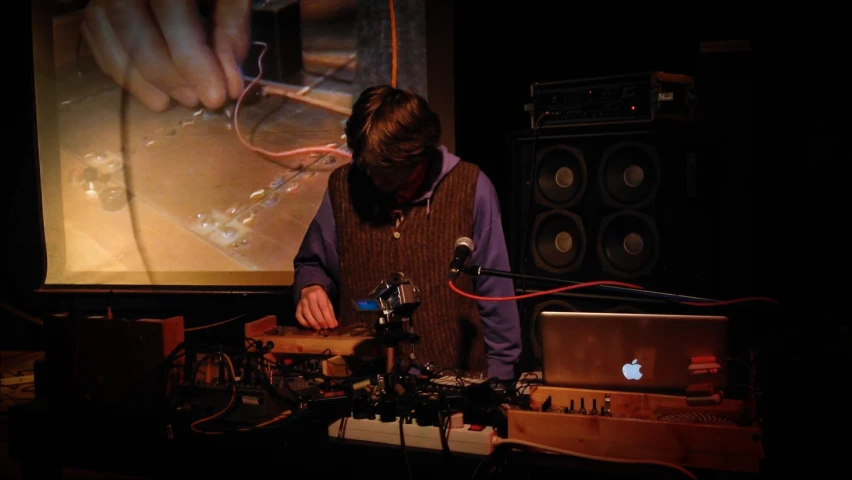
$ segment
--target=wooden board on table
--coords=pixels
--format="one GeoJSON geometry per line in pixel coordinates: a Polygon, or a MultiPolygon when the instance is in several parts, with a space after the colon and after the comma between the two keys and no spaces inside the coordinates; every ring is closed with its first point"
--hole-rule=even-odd
{"type": "Polygon", "coordinates": [[[763,453],[760,429],[744,417],[746,410],[744,402],[737,400],[724,400],[720,405],[696,407],[687,406],[685,397],[627,392],[614,392],[541,386],[530,388],[532,409],[539,409],[549,396],[551,412],[510,410],[508,414],[508,438],[605,458],[661,461],[683,466],[732,471],[758,472],[763,453]],[[594,403],[599,411],[603,406],[606,393],[610,395],[611,416],[571,414],[565,412],[573,398],[575,410],[579,409],[582,398],[586,410],[590,411],[594,403]]]}
{"type": "Polygon", "coordinates": [[[282,355],[312,355],[332,357],[337,356],[352,356],[365,357],[376,356],[378,344],[371,335],[369,327],[365,324],[339,328],[332,330],[318,331],[296,327],[283,327],[277,325],[277,316],[267,316],[258,320],[245,324],[245,337],[250,339],[273,343],[271,353],[282,355]]]}

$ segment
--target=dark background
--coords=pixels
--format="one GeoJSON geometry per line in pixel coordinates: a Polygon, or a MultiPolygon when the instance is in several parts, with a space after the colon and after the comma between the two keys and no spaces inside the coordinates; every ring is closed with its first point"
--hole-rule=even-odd
{"type": "MultiPolygon", "coordinates": [[[[848,387],[848,376],[836,362],[849,362],[848,315],[841,301],[847,261],[848,239],[841,234],[848,216],[842,182],[848,160],[835,148],[847,78],[836,74],[842,67],[835,43],[842,33],[838,17],[803,2],[705,2],[605,6],[608,16],[572,2],[456,2],[443,28],[454,36],[453,61],[456,152],[463,158],[480,165],[500,192],[507,232],[518,226],[510,224],[512,178],[508,133],[529,126],[529,117],[523,110],[531,82],[658,70],[697,76],[699,90],[720,101],[700,106],[712,120],[711,131],[737,133],[718,137],[727,154],[712,166],[718,181],[712,193],[719,211],[713,226],[715,241],[705,253],[712,268],[713,293],[722,299],[761,294],[781,301],[784,308],[741,316],[748,323],[739,342],[763,351],[760,366],[767,383],[767,453],[779,463],[841,461],[848,449],[848,415],[841,392],[848,387]],[[699,53],[700,41],[750,39],[754,48],[749,53],[708,55],[699,53]]],[[[118,316],[185,316],[188,326],[211,323],[247,312],[252,319],[269,313],[290,319],[293,307],[287,290],[254,294],[204,293],[195,294],[151,293],[133,295],[36,293],[45,273],[32,104],[32,62],[28,32],[5,30],[7,59],[7,122],[4,146],[2,204],[3,271],[2,300],[7,308],[0,309],[0,349],[40,349],[40,327],[23,317],[39,317],[60,311],[103,314],[110,304],[118,316]]],[[[12,18],[27,18],[28,10],[23,4],[12,18]]]]}

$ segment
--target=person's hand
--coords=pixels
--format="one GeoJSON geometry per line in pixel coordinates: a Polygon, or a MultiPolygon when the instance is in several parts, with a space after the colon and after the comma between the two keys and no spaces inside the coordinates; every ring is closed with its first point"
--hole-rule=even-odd
{"type": "Polygon", "coordinates": [[[301,297],[297,306],[295,315],[297,321],[301,326],[318,330],[336,328],[338,323],[335,317],[332,304],[325,290],[320,285],[312,285],[302,289],[301,293],[301,297]]]}
{"type": "Polygon", "coordinates": [[[207,36],[195,0],[91,0],[85,10],[80,32],[91,48],[95,60],[101,69],[123,87],[152,110],[162,111],[169,107],[170,97],[188,107],[195,107],[200,100],[207,108],[216,109],[222,106],[229,97],[236,98],[242,93],[243,85],[240,68],[249,48],[249,25],[251,13],[251,0],[216,0],[212,48],[207,44],[207,36]]]}

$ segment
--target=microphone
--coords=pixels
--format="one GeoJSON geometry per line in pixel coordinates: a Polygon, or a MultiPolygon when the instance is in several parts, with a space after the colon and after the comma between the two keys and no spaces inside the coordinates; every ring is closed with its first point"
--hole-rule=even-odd
{"type": "Polygon", "coordinates": [[[469,238],[465,237],[461,237],[456,240],[455,244],[454,259],[450,262],[448,280],[455,280],[458,276],[464,266],[466,260],[474,249],[473,241],[469,238]]]}

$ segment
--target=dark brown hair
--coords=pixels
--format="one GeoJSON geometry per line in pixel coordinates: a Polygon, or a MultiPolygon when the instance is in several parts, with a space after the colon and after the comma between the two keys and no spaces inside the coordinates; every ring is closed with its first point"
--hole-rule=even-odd
{"type": "Polygon", "coordinates": [[[358,166],[370,168],[385,168],[419,163],[436,155],[441,133],[440,121],[423,97],[412,92],[395,88],[387,85],[379,85],[365,89],[355,103],[345,129],[347,144],[358,166]]]}

